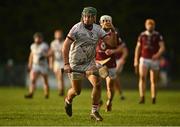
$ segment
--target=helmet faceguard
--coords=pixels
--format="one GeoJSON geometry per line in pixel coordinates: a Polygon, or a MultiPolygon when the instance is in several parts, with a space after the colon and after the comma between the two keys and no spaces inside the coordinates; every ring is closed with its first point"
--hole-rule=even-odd
{"type": "Polygon", "coordinates": [[[112,22],[112,17],[108,15],[104,15],[100,17],[100,24],[102,28],[106,31],[110,31],[108,30],[113,29],[112,22]]]}
{"type": "Polygon", "coordinates": [[[83,22],[83,17],[89,15],[93,17],[94,19],[94,24],[96,22],[96,18],[97,12],[96,8],[92,7],[85,7],[82,12],[81,17],[81,22],[83,22]]]}

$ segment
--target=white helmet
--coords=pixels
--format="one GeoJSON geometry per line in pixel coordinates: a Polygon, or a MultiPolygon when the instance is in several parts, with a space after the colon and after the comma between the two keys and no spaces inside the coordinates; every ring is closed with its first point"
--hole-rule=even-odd
{"type": "Polygon", "coordinates": [[[104,21],[105,20],[109,20],[112,24],[112,17],[108,15],[104,15],[100,17],[100,23],[104,21]]]}

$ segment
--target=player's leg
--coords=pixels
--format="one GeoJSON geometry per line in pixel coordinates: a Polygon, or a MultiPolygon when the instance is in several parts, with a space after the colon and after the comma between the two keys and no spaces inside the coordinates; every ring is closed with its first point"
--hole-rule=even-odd
{"type": "Polygon", "coordinates": [[[23,97],[28,98],[32,98],[35,90],[36,81],[39,75],[39,73],[35,71],[31,70],[30,73],[29,77],[30,75],[30,82],[29,89],[29,93],[23,97]]]}
{"type": "MultiPolygon", "coordinates": [[[[116,77],[114,83],[115,90],[117,90],[120,96],[121,101],[122,100],[126,99],[125,98],[123,94],[122,87],[121,86],[120,75],[124,67],[123,66],[122,64],[121,66],[117,68],[116,66],[116,77]]],[[[118,60],[115,62],[118,63],[118,60]]]]}
{"type": "Polygon", "coordinates": [[[74,73],[70,74],[69,75],[71,82],[71,88],[68,90],[67,95],[65,99],[65,110],[67,114],[67,115],[71,117],[72,115],[72,102],[74,97],[78,95],[80,95],[81,91],[81,87],[82,77],[81,79],[80,74],[72,74],[74,73]],[[76,77],[77,76],[79,77],[76,77]]]}
{"type": "Polygon", "coordinates": [[[57,83],[58,87],[57,85],[58,88],[59,96],[63,96],[64,94],[64,79],[62,71],[59,69],[55,72],[55,73],[58,84],[57,83]]]}
{"type": "Polygon", "coordinates": [[[140,61],[139,70],[139,88],[140,102],[139,101],[140,104],[145,103],[145,96],[146,82],[148,71],[148,66],[142,61],[141,63],[140,61]]]}
{"type": "Polygon", "coordinates": [[[44,94],[45,98],[48,98],[49,96],[49,87],[48,78],[48,74],[42,74],[43,79],[44,83],[43,88],[44,86],[44,94]]]}
{"type": "Polygon", "coordinates": [[[117,90],[120,96],[120,99],[123,100],[126,98],[124,97],[121,85],[119,74],[118,74],[114,82],[115,91],[116,90],[117,90]]]}
{"type": "Polygon", "coordinates": [[[106,79],[107,95],[108,99],[106,103],[106,110],[107,112],[112,110],[112,102],[114,95],[114,80],[112,79],[108,76],[106,79]]]}
{"type": "Polygon", "coordinates": [[[158,78],[159,71],[157,70],[155,70],[151,69],[150,71],[150,75],[151,89],[151,93],[152,103],[155,104],[156,102],[156,89],[158,78]]]}
{"type": "Polygon", "coordinates": [[[99,78],[100,77],[93,76],[95,75],[90,75],[89,77],[88,75],[88,80],[89,80],[93,87],[91,96],[92,98],[92,103],[91,118],[92,118],[98,121],[102,121],[103,119],[98,112],[100,99],[101,97],[101,87],[100,82],[101,82],[99,78]]]}
{"type": "Polygon", "coordinates": [[[48,76],[48,66],[46,65],[42,66],[39,66],[41,77],[42,75],[43,80],[44,84],[43,82],[44,91],[44,95],[46,99],[49,97],[49,89],[48,76]]]}
{"type": "Polygon", "coordinates": [[[68,91],[67,93],[66,100],[69,102],[67,103],[72,103],[74,97],[78,95],[80,95],[81,91],[81,82],[83,81],[79,80],[72,80],[71,83],[71,87],[68,91]]]}

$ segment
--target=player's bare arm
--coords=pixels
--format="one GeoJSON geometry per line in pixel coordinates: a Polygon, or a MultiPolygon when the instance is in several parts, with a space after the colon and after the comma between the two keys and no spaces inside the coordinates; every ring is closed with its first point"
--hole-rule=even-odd
{"type": "Polygon", "coordinates": [[[53,65],[54,62],[54,54],[53,56],[54,52],[51,48],[50,48],[48,52],[49,60],[49,67],[52,71],[53,67],[54,63],[53,65]]]}
{"type": "Polygon", "coordinates": [[[63,54],[64,64],[64,71],[65,71],[69,73],[71,72],[71,68],[69,62],[69,53],[70,47],[73,41],[70,37],[67,37],[64,42],[62,50],[63,54]]]}
{"type": "Polygon", "coordinates": [[[53,56],[54,52],[51,48],[48,50],[48,54],[47,52],[46,57],[50,57],[53,56]]]}
{"type": "Polygon", "coordinates": [[[117,53],[121,53],[121,52],[125,55],[124,58],[126,58],[127,52],[126,54],[125,45],[119,45],[119,47],[118,45],[116,49],[114,49],[114,53],[117,54],[117,53]]]}
{"type": "Polygon", "coordinates": [[[163,54],[165,50],[165,46],[164,41],[160,41],[159,43],[159,47],[160,47],[157,53],[152,56],[152,59],[155,60],[159,59],[162,54],[163,54]]]}
{"type": "Polygon", "coordinates": [[[122,49],[122,54],[121,59],[126,60],[126,59],[128,55],[128,50],[126,46],[125,45],[122,49]]]}
{"type": "Polygon", "coordinates": [[[32,67],[33,59],[33,53],[31,52],[29,56],[28,65],[28,71],[30,71],[32,67]]]}
{"type": "Polygon", "coordinates": [[[126,46],[123,46],[122,51],[122,55],[120,59],[118,61],[117,65],[117,69],[121,67],[121,66],[125,64],[127,56],[128,56],[128,50],[126,46]]]}
{"type": "Polygon", "coordinates": [[[108,55],[114,54],[122,52],[123,47],[121,46],[119,46],[115,49],[108,49],[104,52],[108,55]]]}
{"type": "Polygon", "coordinates": [[[140,50],[141,46],[140,42],[137,42],[137,44],[135,50],[134,63],[135,71],[136,75],[138,72],[139,58],[140,54],[140,50]]]}
{"type": "MultiPolygon", "coordinates": [[[[119,52],[121,52],[123,47],[121,46],[119,46],[115,49],[108,49],[104,52],[108,55],[115,54],[119,52]]],[[[118,39],[114,38],[114,35],[113,38],[109,37],[110,36],[105,36],[103,39],[104,42],[108,44],[111,44],[111,46],[114,42],[115,44],[114,45],[117,44],[116,40],[118,39]],[[112,42],[113,40],[113,43],[112,42]]],[[[116,35],[115,34],[115,36],[116,36],[116,35]]]]}

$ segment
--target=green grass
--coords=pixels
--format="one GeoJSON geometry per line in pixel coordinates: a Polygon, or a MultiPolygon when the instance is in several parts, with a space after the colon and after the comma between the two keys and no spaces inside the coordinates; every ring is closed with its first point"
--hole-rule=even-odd
{"type": "MultiPolygon", "coordinates": [[[[96,122],[91,120],[89,116],[90,111],[91,107],[91,101],[90,90],[82,90],[81,95],[75,98],[73,105],[73,115],[71,119],[65,114],[64,109],[64,105],[63,98],[57,96],[57,90],[51,90],[51,94],[48,100],[44,99],[42,90],[37,90],[35,94],[34,99],[30,100],[26,100],[22,97],[27,91],[27,89],[17,88],[0,88],[0,125],[61,125],[87,125],[92,126],[97,125],[101,126],[102,125],[159,125],[180,125],[180,91],[159,91],[158,94],[157,104],[153,105],[151,104],[149,92],[146,93],[146,102],[143,106],[138,104],[138,91],[124,91],[126,97],[126,101],[120,101],[116,93],[113,103],[113,111],[108,113],[104,111],[104,105],[101,109],[101,113],[104,119],[102,122],[96,122]]],[[[105,91],[103,91],[103,95],[104,101],[106,97],[105,95],[105,91]]]]}

